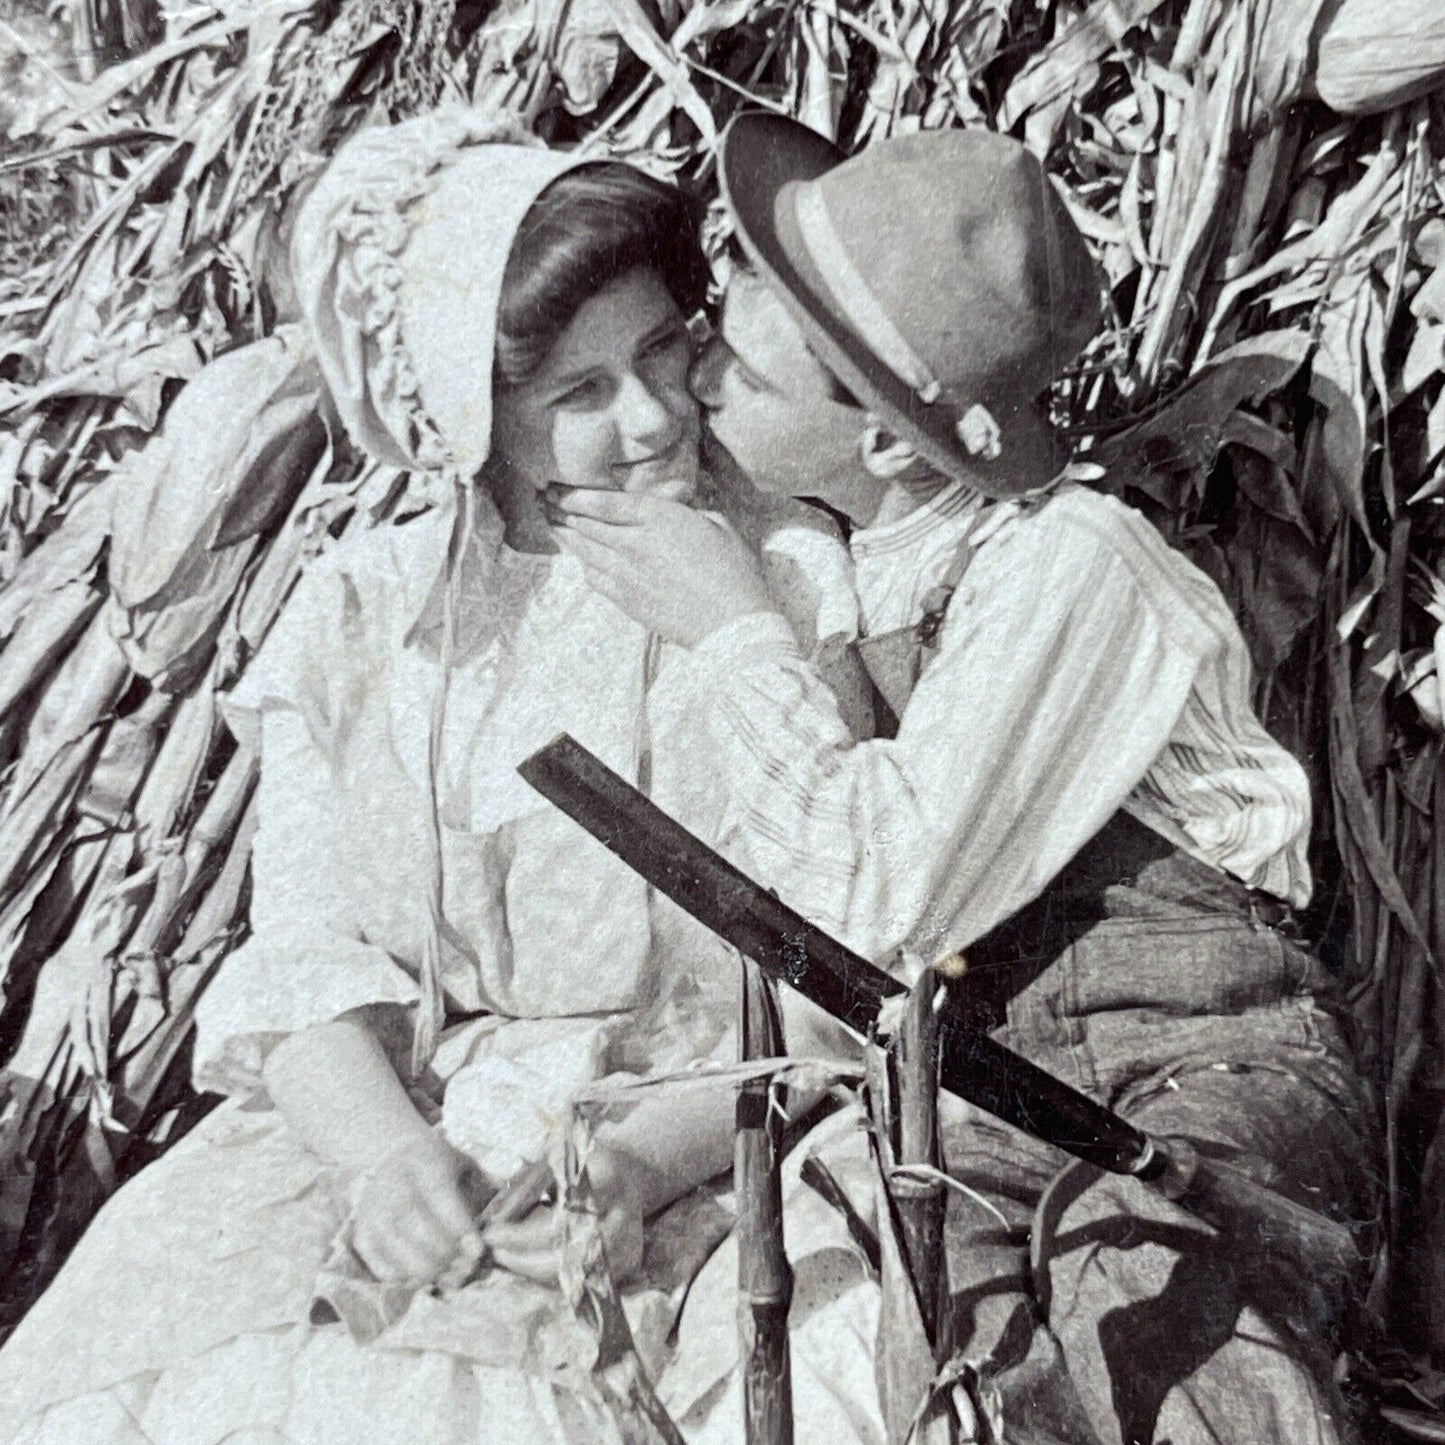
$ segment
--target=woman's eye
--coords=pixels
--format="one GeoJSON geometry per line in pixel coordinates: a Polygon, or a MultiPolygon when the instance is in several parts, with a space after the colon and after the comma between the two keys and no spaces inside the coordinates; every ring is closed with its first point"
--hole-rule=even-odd
{"type": "Polygon", "coordinates": [[[554,400],[554,404],[565,407],[576,408],[598,405],[604,400],[604,387],[600,378],[588,378],[560,393],[554,400]]]}

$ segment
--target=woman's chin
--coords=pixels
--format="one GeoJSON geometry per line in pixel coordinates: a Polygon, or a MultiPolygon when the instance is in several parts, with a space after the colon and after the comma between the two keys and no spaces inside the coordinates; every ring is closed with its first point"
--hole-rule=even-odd
{"type": "Polygon", "coordinates": [[[634,475],[624,489],[627,493],[690,504],[697,500],[699,485],[699,474],[695,468],[680,476],[675,468],[666,473],[654,476],[634,475]]]}

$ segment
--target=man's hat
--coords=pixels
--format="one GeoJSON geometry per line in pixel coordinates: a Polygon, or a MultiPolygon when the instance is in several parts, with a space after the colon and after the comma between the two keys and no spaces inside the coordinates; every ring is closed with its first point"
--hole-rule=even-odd
{"type": "Polygon", "coordinates": [[[770,114],[749,112],[734,119],[722,139],[720,171],[723,190],[747,256],[795,317],[816,354],[868,408],[942,473],[974,481],[994,470],[1004,492],[1009,460],[999,449],[1011,421],[1038,398],[1089,341],[1100,319],[1101,281],[1083,240],[1037,159],[1020,143],[984,130],[932,131],[888,139],[847,158],[826,139],[799,123],[770,114]]]}

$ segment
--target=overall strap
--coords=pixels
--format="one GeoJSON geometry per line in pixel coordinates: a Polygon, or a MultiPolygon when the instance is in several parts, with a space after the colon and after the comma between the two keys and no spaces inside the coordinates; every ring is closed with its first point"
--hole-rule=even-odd
{"type": "Polygon", "coordinates": [[[924,669],[937,653],[943,624],[953,598],[978,549],[969,536],[962,539],[943,578],[923,598],[923,615],[912,625],[860,641],[858,651],[868,673],[873,694],[876,737],[895,738],[900,718],[924,669]]]}

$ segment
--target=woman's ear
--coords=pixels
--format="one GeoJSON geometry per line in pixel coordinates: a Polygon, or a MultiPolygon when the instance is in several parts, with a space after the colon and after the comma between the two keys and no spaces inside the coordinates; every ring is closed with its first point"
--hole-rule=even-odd
{"type": "Polygon", "coordinates": [[[870,415],[860,438],[860,453],[863,464],[868,473],[877,479],[887,481],[896,479],[909,469],[917,459],[917,453],[909,444],[883,427],[876,417],[870,415]]]}

